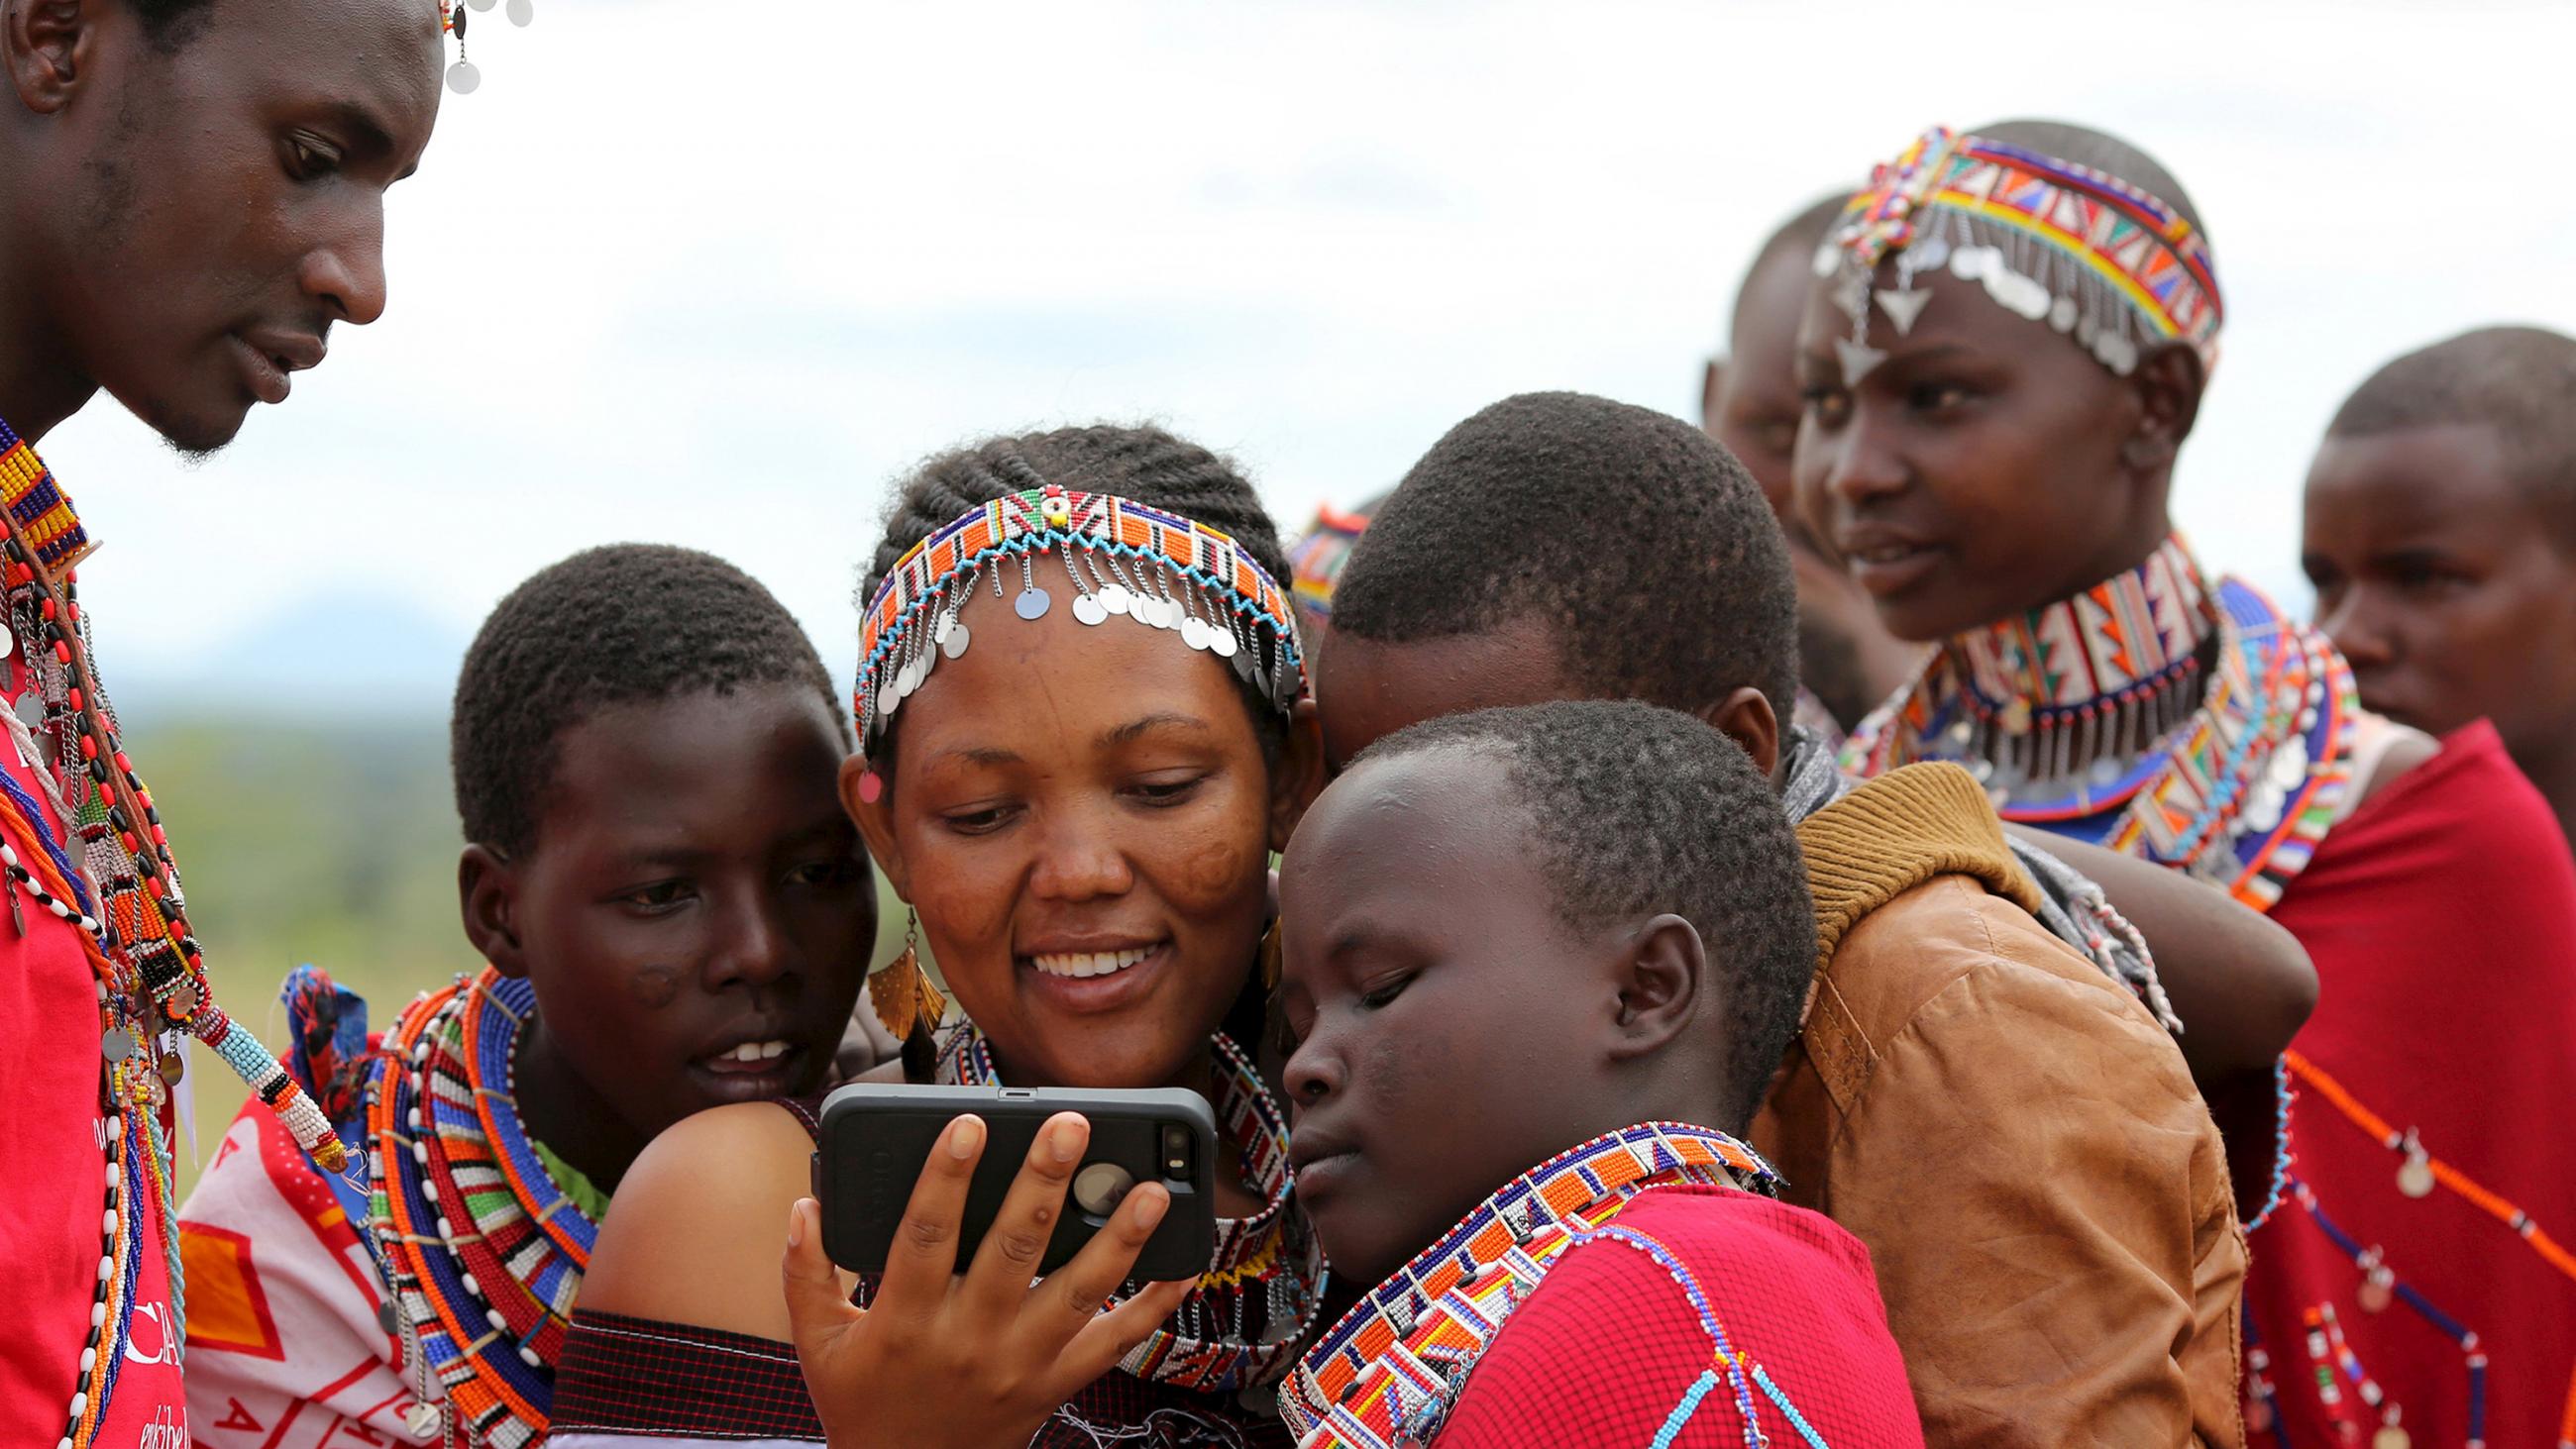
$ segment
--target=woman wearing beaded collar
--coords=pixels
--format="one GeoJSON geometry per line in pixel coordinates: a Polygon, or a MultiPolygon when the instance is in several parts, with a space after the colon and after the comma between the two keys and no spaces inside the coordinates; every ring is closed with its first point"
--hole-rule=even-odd
{"type": "MultiPolygon", "coordinates": [[[[1248,485],[1219,458],[1156,429],[1095,427],[990,441],[936,459],[906,481],[865,589],[856,708],[862,757],[844,775],[843,800],[930,945],[963,1014],[947,1015],[908,953],[871,985],[915,1080],[1122,1087],[1180,1084],[1207,1094],[1226,1130],[1216,1262],[1162,1328],[1046,1422],[1037,1444],[1250,1445],[1285,1443],[1271,1392],[1314,1322],[1325,1276],[1314,1240],[1289,1192],[1284,1116],[1244,1053],[1261,1025],[1260,948],[1268,915],[1267,862],[1320,782],[1320,756],[1277,538],[1248,485]]],[[[654,1144],[621,1189],[592,1267],[557,1403],[558,1435],[581,1445],[699,1437],[821,1438],[798,1374],[778,1278],[778,1228],[806,1187],[811,1111],[758,1105],[706,1114],[654,1144]],[[740,1412],[708,1413],[708,1374],[740,1412]]]]}
{"type": "Polygon", "coordinates": [[[2284,1064],[2296,1083],[2296,1170],[2274,1185],[2280,1209],[2256,1236],[2247,1293],[2248,1425],[2302,1443],[2476,1442],[2539,1443],[2576,1434],[2576,1262],[2548,1234],[2576,1229],[2576,1150],[2565,1133],[2507,1136],[2496,1124],[2574,1100],[2576,880],[2544,806],[2487,738],[2436,742],[2360,711],[2348,669],[2326,641],[2237,580],[2205,578],[2167,516],[2170,473],[2215,361],[2223,310],[2210,247],[2192,207],[2165,169],[2119,140],[2070,126],[2019,121],[1960,135],[1936,128],[1877,173],[1818,256],[1798,357],[1807,406],[1796,455],[1800,508],[1841,553],[1896,635],[1941,646],[1921,674],[1856,732],[1846,764],[1872,774],[1925,758],[1966,763],[2009,818],[2142,856],[2205,878],[2294,931],[2315,958],[2324,997],[2284,1064]],[[2492,1006],[2549,1014],[2527,1034],[2444,1037],[2420,1008],[2434,983],[2492,1006]],[[2495,948],[2460,974],[2462,931],[2495,948]]]}

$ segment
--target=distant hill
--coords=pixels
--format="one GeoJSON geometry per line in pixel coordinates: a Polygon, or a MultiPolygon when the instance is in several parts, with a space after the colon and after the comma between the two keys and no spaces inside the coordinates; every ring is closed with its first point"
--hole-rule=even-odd
{"type": "Polygon", "coordinates": [[[177,666],[165,662],[111,675],[107,684],[121,711],[141,722],[243,713],[366,720],[443,722],[469,635],[401,599],[360,590],[310,595],[177,666]]]}

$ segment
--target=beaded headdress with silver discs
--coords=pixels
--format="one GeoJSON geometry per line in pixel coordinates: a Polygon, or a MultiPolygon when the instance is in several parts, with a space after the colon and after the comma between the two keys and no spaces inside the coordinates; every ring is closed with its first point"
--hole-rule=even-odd
{"type": "Polygon", "coordinates": [[[1095,628],[1118,618],[1175,633],[1186,646],[1222,660],[1284,714],[1307,688],[1303,654],[1287,592],[1234,539],[1219,530],[1130,499],[1049,485],[996,498],[929,535],[905,554],[863,609],[854,705],[860,753],[873,757],[897,708],[925,683],[939,661],[963,656],[973,640],[961,611],[985,583],[1023,619],[1037,620],[1059,605],[1053,568],[1041,575],[1038,560],[1053,558],[1070,586],[1069,608],[1076,621],[1095,628]]]}
{"type": "Polygon", "coordinates": [[[2114,374],[2129,376],[2146,347],[2177,338],[2194,347],[2205,373],[2214,369],[2223,310],[2210,252],[2199,229],[2168,203],[2119,178],[2011,144],[1934,127],[1893,161],[1878,166],[1815,256],[1815,274],[1834,283],[1833,299],[1854,329],[1835,343],[1846,386],[1855,386],[1887,355],[1865,340],[1873,303],[1898,336],[1908,335],[1933,295],[1915,286],[1915,278],[1946,267],[1959,280],[1978,282],[1996,304],[2069,337],[2114,374]],[[1896,286],[1875,286],[1879,266],[1893,256],[1896,286]]]}
{"type": "MultiPolygon", "coordinates": [[[[467,57],[466,40],[469,24],[469,11],[490,11],[497,0],[464,0],[461,5],[452,0],[438,0],[443,32],[455,36],[458,54],[446,73],[446,84],[457,94],[471,94],[482,84],[480,70],[467,57]]],[[[506,0],[505,13],[514,25],[524,27],[533,22],[534,0],[506,0]]]]}

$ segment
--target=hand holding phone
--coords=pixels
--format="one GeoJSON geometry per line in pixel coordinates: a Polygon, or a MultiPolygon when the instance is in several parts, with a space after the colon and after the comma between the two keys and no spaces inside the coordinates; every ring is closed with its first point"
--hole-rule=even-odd
{"type": "Polygon", "coordinates": [[[1112,1367],[1176,1308],[1194,1280],[1156,1283],[1104,1313],[1100,1307],[1124,1282],[1171,1205],[1171,1193],[1158,1181],[1138,1182],[1073,1258],[1032,1288],[1091,1134],[1084,1118],[1068,1111],[1044,1123],[964,1274],[954,1272],[970,1185],[987,1140],[985,1123],[970,1114],[952,1121],[929,1153],[891,1243],[872,1307],[858,1310],[823,1248],[821,1208],[809,1197],[793,1208],[781,1272],[802,1373],[832,1449],[927,1449],[1025,1444],[1054,1410],[1112,1367]]]}

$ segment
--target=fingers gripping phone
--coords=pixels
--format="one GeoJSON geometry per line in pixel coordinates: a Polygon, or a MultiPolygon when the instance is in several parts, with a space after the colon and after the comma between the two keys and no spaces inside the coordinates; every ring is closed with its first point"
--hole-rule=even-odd
{"type": "Polygon", "coordinates": [[[1134,1282],[1192,1279],[1207,1271],[1214,1249],[1216,1141],[1212,1111],[1200,1094],[1177,1088],[1133,1090],[931,1086],[862,1082],[836,1089],[824,1102],[812,1183],[821,1208],[824,1248],[835,1264],[858,1273],[880,1273],[917,1182],[944,1129],[958,1116],[971,1113],[985,1121],[988,1138],[971,1180],[958,1242],[957,1271],[964,1272],[992,1224],[1044,1121],[1063,1111],[1080,1112],[1090,1123],[1089,1146],[1075,1169],[1039,1272],[1051,1272],[1069,1260],[1103,1227],[1133,1184],[1159,1180],[1171,1194],[1171,1206],[1129,1273],[1134,1282]]]}

